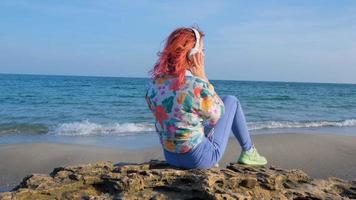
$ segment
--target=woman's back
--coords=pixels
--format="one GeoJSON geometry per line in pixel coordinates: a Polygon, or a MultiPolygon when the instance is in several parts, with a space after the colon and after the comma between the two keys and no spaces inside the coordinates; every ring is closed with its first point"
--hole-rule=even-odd
{"type": "Polygon", "coordinates": [[[159,134],[161,143],[164,148],[169,151],[172,152],[184,153],[189,151],[202,141],[204,134],[204,123],[212,124],[220,118],[224,111],[224,105],[214,92],[213,86],[209,83],[193,75],[187,70],[185,78],[185,84],[178,89],[174,89],[177,82],[177,78],[173,76],[162,76],[152,81],[147,90],[146,99],[150,109],[156,118],[156,129],[159,134]]]}

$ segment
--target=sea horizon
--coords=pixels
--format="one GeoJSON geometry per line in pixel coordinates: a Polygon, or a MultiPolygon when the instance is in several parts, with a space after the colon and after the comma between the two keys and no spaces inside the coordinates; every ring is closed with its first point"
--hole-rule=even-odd
{"type": "MultiPolygon", "coordinates": [[[[149,77],[129,76],[119,76],[99,75],[86,75],[66,74],[41,74],[33,73],[35,74],[27,73],[1,73],[0,71],[0,75],[15,75],[34,76],[59,76],[78,77],[84,77],[103,78],[130,78],[145,79],[149,79],[149,77]]],[[[302,81],[291,81],[271,80],[252,80],[234,79],[210,79],[208,80],[215,81],[232,81],[251,82],[267,82],[286,83],[301,83],[320,84],[339,84],[352,85],[356,85],[356,81],[355,83],[345,82],[322,82],[302,81]]]]}

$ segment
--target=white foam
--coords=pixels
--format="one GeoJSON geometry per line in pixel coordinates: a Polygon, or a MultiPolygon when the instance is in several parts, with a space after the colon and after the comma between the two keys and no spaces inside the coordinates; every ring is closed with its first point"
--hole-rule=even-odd
{"type": "MultiPolygon", "coordinates": [[[[54,130],[54,134],[59,135],[72,136],[109,135],[116,135],[120,136],[133,135],[141,133],[154,132],[155,129],[153,124],[143,123],[123,123],[101,124],[91,122],[87,121],[82,121],[78,122],[64,123],[57,126],[54,130]]],[[[330,127],[347,127],[356,126],[356,119],[347,119],[349,120],[337,121],[308,121],[304,122],[292,121],[276,121],[254,122],[248,123],[249,130],[273,129],[294,128],[307,128],[330,127]]]]}
{"type": "Polygon", "coordinates": [[[56,127],[53,134],[59,135],[74,136],[78,136],[101,135],[130,135],[142,132],[151,132],[155,130],[153,125],[149,124],[139,123],[120,123],[104,124],[100,124],[87,121],[80,121],[82,122],[63,123],[56,127]]]}
{"type": "Polygon", "coordinates": [[[248,124],[249,130],[271,129],[294,128],[308,128],[329,127],[345,127],[356,126],[356,119],[347,119],[349,120],[337,121],[308,121],[304,122],[290,121],[270,121],[262,122],[250,123],[248,124]]]}

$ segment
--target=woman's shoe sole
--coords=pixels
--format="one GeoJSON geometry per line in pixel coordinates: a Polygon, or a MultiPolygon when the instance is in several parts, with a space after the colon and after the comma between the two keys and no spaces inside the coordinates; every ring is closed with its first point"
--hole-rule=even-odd
{"type": "Polygon", "coordinates": [[[251,165],[258,166],[263,166],[267,164],[269,162],[267,162],[263,164],[255,162],[244,162],[238,161],[239,164],[251,165]]]}

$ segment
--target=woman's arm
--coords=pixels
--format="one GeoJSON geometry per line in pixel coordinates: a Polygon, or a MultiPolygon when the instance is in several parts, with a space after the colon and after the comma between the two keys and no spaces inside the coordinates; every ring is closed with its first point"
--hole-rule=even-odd
{"type": "Polygon", "coordinates": [[[200,53],[199,53],[192,55],[192,59],[193,65],[190,69],[193,75],[197,76],[198,77],[206,82],[202,88],[201,90],[199,103],[198,108],[198,112],[207,123],[208,124],[212,126],[216,124],[219,119],[224,112],[224,105],[221,99],[217,94],[213,86],[209,81],[206,75],[205,70],[205,61],[204,54],[200,53]]]}
{"type": "Polygon", "coordinates": [[[197,108],[198,113],[203,119],[206,123],[212,126],[216,124],[219,119],[224,112],[224,105],[222,101],[215,91],[213,86],[209,83],[210,84],[203,84],[206,86],[201,89],[200,96],[198,104],[198,110],[197,108]]]}

